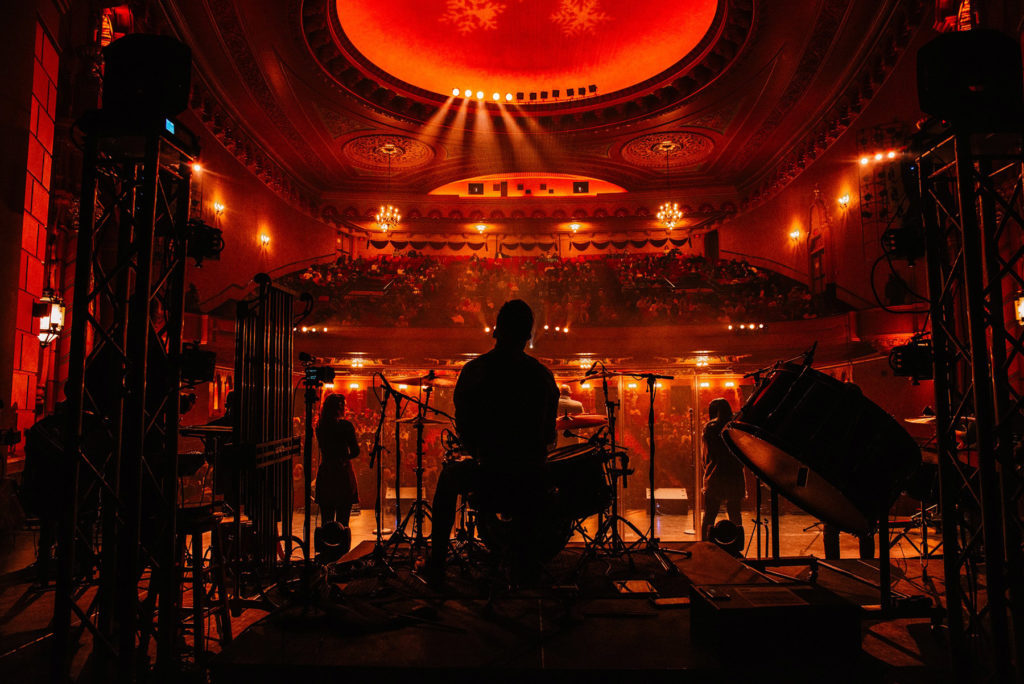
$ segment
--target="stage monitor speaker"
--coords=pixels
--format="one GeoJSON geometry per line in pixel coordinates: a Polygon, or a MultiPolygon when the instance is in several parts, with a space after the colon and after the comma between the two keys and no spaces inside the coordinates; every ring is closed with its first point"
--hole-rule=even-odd
{"type": "Polygon", "coordinates": [[[151,117],[174,117],[188,107],[191,77],[191,49],[172,37],[147,34],[130,34],[113,42],[103,49],[104,63],[103,110],[119,113],[151,117]]]}
{"type": "Polygon", "coordinates": [[[1024,88],[1020,47],[1014,39],[998,31],[986,29],[941,34],[922,47],[917,56],[918,97],[921,109],[932,116],[948,121],[957,127],[966,127],[973,130],[990,131],[1019,128],[1024,110],[1024,88]]]}
{"type": "Polygon", "coordinates": [[[734,584],[690,585],[690,634],[692,642],[710,649],[726,667],[742,667],[744,663],[805,665],[810,666],[836,666],[855,662],[861,650],[860,607],[818,586],[803,583],[781,584],[734,584]],[[736,660],[737,649],[744,654],[742,663],[736,660]]]}

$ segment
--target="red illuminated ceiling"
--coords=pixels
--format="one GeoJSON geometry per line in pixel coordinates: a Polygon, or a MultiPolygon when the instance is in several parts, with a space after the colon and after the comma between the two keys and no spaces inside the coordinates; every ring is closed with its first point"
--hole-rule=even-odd
{"type": "Polygon", "coordinates": [[[595,84],[602,95],[626,88],[655,76],[677,64],[697,48],[714,23],[719,0],[426,0],[336,0],[340,26],[353,47],[375,66],[401,80],[428,91],[448,95],[456,88],[483,91],[489,100],[494,92],[540,91],[562,90],[595,84]]]}

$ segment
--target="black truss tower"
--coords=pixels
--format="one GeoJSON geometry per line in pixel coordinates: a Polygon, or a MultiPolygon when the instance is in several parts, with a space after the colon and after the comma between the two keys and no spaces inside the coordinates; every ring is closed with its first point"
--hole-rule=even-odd
{"type": "Polygon", "coordinates": [[[989,676],[999,681],[1020,680],[1024,641],[1021,530],[1021,440],[1024,435],[1024,329],[1014,316],[1014,300],[1024,292],[1024,214],[1022,210],[1022,134],[972,134],[960,132],[948,136],[917,157],[927,249],[941,507],[943,527],[945,584],[952,655],[957,681],[989,676]]]}
{"type": "Polygon", "coordinates": [[[196,137],[171,120],[128,120],[100,111],[84,116],[78,125],[85,134],[80,219],[71,323],[71,347],[66,394],[68,402],[67,458],[72,470],[64,480],[64,501],[71,503],[61,524],[58,546],[59,577],[54,612],[56,647],[52,663],[55,680],[67,681],[71,656],[85,630],[91,633],[90,669],[101,681],[143,679],[151,669],[151,642],[155,642],[156,664],[160,669],[173,667],[181,584],[175,568],[175,513],[181,343],[191,163],[199,151],[196,137]]]}

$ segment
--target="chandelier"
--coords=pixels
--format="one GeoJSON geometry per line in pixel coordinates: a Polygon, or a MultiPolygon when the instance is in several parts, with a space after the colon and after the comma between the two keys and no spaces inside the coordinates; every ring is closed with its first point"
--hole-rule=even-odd
{"type": "MultiPolygon", "coordinates": [[[[378,212],[375,217],[375,222],[382,232],[386,233],[389,229],[393,229],[400,223],[401,215],[398,209],[394,206],[390,204],[382,204],[378,212]]],[[[391,161],[392,157],[401,151],[399,147],[392,143],[387,143],[378,148],[381,153],[387,156],[388,163],[387,168],[387,179],[386,192],[390,194],[391,161]]]]}
{"type": "Polygon", "coordinates": [[[672,202],[666,202],[660,206],[656,216],[660,220],[667,230],[671,231],[681,220],[683,215],[679,208],[678,203],[672,202]]]}
{"type": "MultiPolygon", "coordinates": [[[[671,231],[681,222],[683,215],[677,202],[667,201],[660,206],[656,215],[659,221],[662,223],[666,230],[671,231]]],[[[669,169],[669,154],[680,149],[680,144],[672,140],[666,139],[656,145],[655,150],[663,152],[665,156],[665,168],[666,188],[667,192],[671,192],[669,169]]]]}

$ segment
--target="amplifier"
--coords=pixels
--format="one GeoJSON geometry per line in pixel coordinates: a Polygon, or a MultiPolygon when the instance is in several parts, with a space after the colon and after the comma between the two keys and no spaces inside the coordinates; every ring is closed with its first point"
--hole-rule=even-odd
{"type": "Polygon", "coordinates": [[[818,586],[805,583],[777,584],[756,584],[720,584],[692,585],[690,589],[691,606],[690,621],[691,641],[712,650],[722,663],[733,663],[742,667],[783,662],[799,664],[850,662],[858,657],[861,648],[860,607],[818,586]],[[737,663],[737,653],[743,653],[742,663],[737,663]]]}

